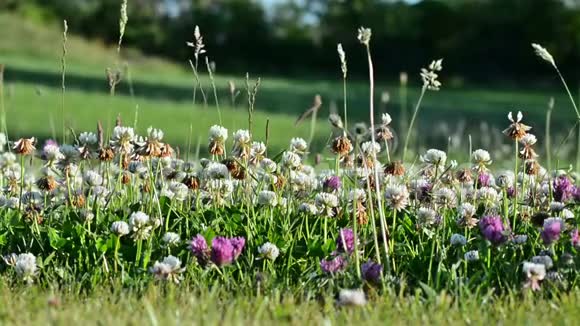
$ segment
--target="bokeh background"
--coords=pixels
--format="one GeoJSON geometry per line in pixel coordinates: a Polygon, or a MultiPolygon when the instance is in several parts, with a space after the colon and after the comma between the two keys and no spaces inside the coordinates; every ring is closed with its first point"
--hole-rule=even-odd
{"type": "Polygon", "coordinates": [[[120,0],[0,0],[0,64],[4,64],[4,100],[8,131],[11,136],[33,135],[51,139],[60,133],[62,121],[75,130],[93,129],[99,119],[110,129],[117,115],[143,132],[150,124],[165,129],[167,138],[189,154],[203,147],[208,127],[218,121],[217,107],[204,61],[198,70],[207,100],[205,104],[198,90],[196,101],[192,102],[194,80],[188,60],[193,58],[193,50],[185,44],[193,39],[194,26],[198,25],[204,38],[206,54],[215,70],[215,82],[223,123],[231,130],[247,127],[247,101],[245,75],[249,73],[252,85],[258,76],[262,81],[256,102],[255,137],[264,138],[267,120],[270,126],[270,145],[278,149],[284,148],[292,136],[311,137],[310,123],[295,125],[296,118],[311,106],[314,96],[320,93],[323,101],[312,140],[314,152],[323,152],[332,130],[325,119],[334,108],[342,108],[342,79],[336,47],[341,42],[347,54],[349,119],[353,121],[368,121],[368,84],[365,52],[355,37],[359,25],[373,30],[372,45],[377,85],[376,102],[380,112],[390,112],[397,135],[403,134],[421,86],[419,71],[433,59],[444,58],[441,91],[427,93],[414,134],[413,150],[418,151],[431,146],[467,154],[470,146],[488,148],[499,158],[510,153],[509,142],[500,133],[507,124],[506,112],[521,110],[544,146],[548,103],[552,97],[555,103],[551,118],[552,145],[559,158],[575,155],[576,135],[572,128],[575,124],[573,109],[553,69],[534,55],[530,43],[541,43],[554,56],[575,97],[579,97],[580,27],[580,0],[421,0],[408,1],[366,0],[128,0],[128,21],[120,54],[115,50],[119,37],[120,0]],[[66,93],[63,111],[61,94],[62,82],[63,22],[68,21],[66,52],[66,93]],[[111,96],[105,72],[107,68],[120,74],[115,96],[111,96]],[[407,87],[400,86],[401,73],[408,75],[407,87]]]}

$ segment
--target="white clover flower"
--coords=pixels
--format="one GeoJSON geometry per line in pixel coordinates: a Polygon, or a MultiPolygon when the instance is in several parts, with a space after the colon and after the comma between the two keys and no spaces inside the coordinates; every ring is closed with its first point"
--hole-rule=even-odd
{"type": "Polygon", "coordinates": [[[169,184],[169,189],[173,194],[172,200],[173,199],[179,201],[183,201],[187,199],[189,192],[189,188],[184,184],[180,182],[175,181],[171,181],[169,184]]]}
{"type": "Polygon", "coordinates": [[[139,211],[131,214],[129,218],[129,226],[132,232],[134,233],[133,236],[136,239],[146,239],[149,235],[150,230],[151,232],[152,226],[150,223],[150,219],[148,215],[143,212],[139,211]]]}
{"type": "Polygon", "coordinates": [[[291,169],[295,169],[301,165],[301,159],[299,155],[295,153],[290,151],[287,151],[283,153],[281,161],[281,165],[291,169]]]}
{"type": "Polygon", "coordinates": [[[366,201],[366,192],[363,190],[358,188],[354,188],[356,189],[351,190],[348,197],[350,202],[359,201],[366,201]]]}
{"type": "Polygon", "coordinates": [[[368,141],[361,144],[361,150],[364,154],[368,156],[372,156],[373,154],[377,154],[381,151],[381,147],[379,143],[370,141],[368,141]]]}
{"type": "Polygon", "coordinates": [[[533,43],[531,44],[537,56],[538,56],[545,61],[549,63],[556,68],[556,64],[553,56],[548,52],[549,51],[540,45],[535,43],[533,43]]]}
{"type": "Polygon", "coordinates": [[[464,259],[468,262],[472,262],[480,260],[479,259],[479,252],[476,250],[470,250],[472,251],[467,251],[464,255],[464,259]]]}
{"type": "Polygon", "coordinates": [[[339,205],[339,201],[337,196],[331,193],[322,192],[315,195],[315,200],[316,206],[320,213],[324,213],[328,217],[334,217],[336,213],[336,209],[339,205]]]}
{"type": "Polygon", "coordinates": [[[313,215],[313,216],[318,214],[318,210],[316,206],[314,204],[306,203],[301,203],[298,208],[298,212],[302,212],[308,215],[313,215]]]}
{"type": "Polygon", "coordinates": [[[59,149],[63,156],[65,157],[60,160],[62,161],[66,161],[67,164],[73,164],[77,162],[80,158],[80,154],[79,150],[75,147],[71,145],[67,144],[62,144],[59,149]]]}
{"type": "Polygon", "coordinates": [[[403,209],[408,205],[409,201],[409,193],[405,185],[390,185],[385,188],[384,195],[387,205],[391,208],[395,210],[399,211],[403,209]]]}
{"type": "Polygon", "coordinates": [[[456,193],[452,190],[448,188],[440,188],[434,193],[435,203],[436,203],[441,206],[444,207],[452,208],[456,206],[457,202],[457,198],[456,193]]]}
{"type": "Polygon", "coordinates": [[[424,226],[428,226],[436,223],[437,219],[437,215],[436,211],[430,208],[426,207],[420,207],[417,211],[417,220],[419,224],[420,225],[424,226]]]}
{"type": "Polygon", "coordinates": [[[65,157],[61,152],[59,146],[55,144],[49,143],[43,147],[43,151],[42,155],[45,160],[49,162],[56,162],[61,160],[65,158],[65,157]]]}
{"type": "Polygon", "coordinates": [[[92,132],[83,132],[79,135],[78,140],[79,138],[79,143],[84,146],[89,145],[93,145],[97,144],[98,140],[98,138],[96,134],[92,132]]]}
{"type": "Polygon", "coordinates": [[[0,157],[0,161],[4,167],[12,165],[16,163],[16,159],[17,159],[15,154],[11,152],[4,152],[0,157]]]}
{"type": "Polygon", "coordinates": [[[435,165],[444,166],[446,162],[447,158],[447,157],[446,153],[440,150],[434,149],[429,149],[426,153],[426,154],[420,156],[420,160],[424,163],[432,165],[435,165]]]}
{"type": "Polygon", "coordinates": [[[526,277],[527,283],[526,281],[525,287],[529,287],[533,290],[539,290],[540,286],[539,287],[539,282],[545,278],[546,274],[546,266],[542,264],[532,263],[528,262],[524,262],[522,270],[526,277]]]}
{"type": "Polygon", "coordinates": [[[214,125],[210,127],[209,134],[209,141],[222,142],[224,142],[228,137],[228,130],[225,128],[221,126],[217,125],[214,125]]]}
{"type": "Polygon", "coordinates": [[[230,176],[227,166],[221,163],[213,162],[211,162],[205,169],[206,174],[209,178],[214,179],[226,179],[230,176]]]}
{"type": "Polygon", "coordinates": [[[296,137],[291,139],[291,150],[296,153],[301,155],[305,154],[308,148],[308,145],[306,141],[302,138],[301,138],[296,137]]]}
{"type": "Polygon", "coordinates": [[[186,269],[181,267],[181,261],[177,258],[171,255],[164,258],[162,262],[156,261],[154,265],[149,271],[154,275],[156,279],[173,282],[176,284],[179,284],[182,278],[181,273],[186,269]]]}
{"type": "Polygon", "coordinates": [[[94,171],[90,170],[89,170],[85,172],[84,177],[84,181],[89,187],[93,187],[102,185],[103,183],[103,177],[98,173],[94,171]]]}
{"type": "Polygon", "coordinates": [[[467,240],[464,235],[459,234],[455,233],[457,234],[453,234],[450,239],[450,242],[452,246],[462,246],[466,245],[467,241],[467,240]]]}
{"type": "Polygon", "coordinates": [[[254,156],[260,155],[264,155],[266,151],[266,145],[262,142],[258,142],[254,141],[251,146],[251,155],[254,156]]]}
{"type": "Polygon", "coordinates": [[[263,190],[259,192],[257,201],[259,205],[273,207],[277,206],[278,202],[278,200],[277,196],[275,192],[266,190],[263,190]]]}
{"type": "Polygon", "coordinates": [[[149,224],[150,219],[148,215],[143,212],[139,211],[132,213],[129,218],[129,222],[130,228],[134,231],[145,226],[149,224]]]}
{"type": "Polygon", "coordinates": [[[352,290],[350,289],[341,289],[339,293],[338,304],[342,306],[363,306],[367,304],[367,302],[364,291],[361,289],[356,289],[352,290]]]}
{"type": "Polygon", "coordinates": [[[392,120],[391,116],[387,113],[383,113],[381,119],[382,117],[382,124],[384,125],[388,125],[390,124],[392,120]]]}
{"type": "Polygon", "coordinates": [[[476,164],[481,165],[488,165],[492,163],[491,157],[488,151],[481,149],[476,149],[472,154],[472,159],[476,164]]]}
{"type": "Polygon", "coordinates": [[[14,267],[16,274],[22,279],[27,282],[31,283],[37,271],[36,258],[33,254],[29,253],[22,253],[17,256],[14,267]]]}
{"type": "Polygon", "coordinates": [[[234,142],[237,144],[248,144],[251,140],[250,132],[248,130],[244,130],[240,129],[233,133],[234,142]]]}
{"type": "Polygon", "coordinates": [[[482,202],[487,206],[497,203],[499,200],[499,196],[497,192],[494,188],[488,187],[482,187],[476,191],[476,199],[481,202],[482,202]]]}
{"type": "Polygon", "coordinates": [[[470,203],[465,202],[467,203],[462,203],[459,207],[458,211],[460,216],[463,218],[469,218],[473,217],[476,213],[476,207],[475,207],[470,203]]]}
{"type": "Polygon", "coordinates": [[[110,143],[112,148],[118,151],[125,153],[132,153],[134,148],[132,143],[136,140],[134,129],[130,127],[117,126],[113,129],[113,133],[111,137],[110,143]]]}
{"type": "Polygon", "coordinates": [[[505,171],[498,175],[496,179],[496,183],[499,187],[504,189],[512,187],[514,184],[514,176],[513,172],[509,171],[505,171]]]}
{"type": "Polygon", "coordinates": [[[277,163],[272,160],[268,158],[264,158],[260,163],[260,167],[267,173],[274,173],[277,169],[277,163]]]}
{"type": "Polygon", "coordinates": [[[172,232],[169,232],[165,233],[162,239],[163,243],[168,246],[174,246],[178,245],[181,241],[179,234],[172,232]]]}
{"type": "Polygon", "coordinates": [[[276,245],[269,242],[267,242],[258,248],[258,252],[261,256],[263,258],[268,259],[272,261],[275,261],[277,257],[278,257],[280,253],[278,248],[276,245]]]}
{"type": "Polygon", "coordinates": [[[158,129],[156,129],[150,126],[147,130],[148,138],[148,140],[159,141],[161,141],[163,138],[164,134],[162,130],[158,129]]]}

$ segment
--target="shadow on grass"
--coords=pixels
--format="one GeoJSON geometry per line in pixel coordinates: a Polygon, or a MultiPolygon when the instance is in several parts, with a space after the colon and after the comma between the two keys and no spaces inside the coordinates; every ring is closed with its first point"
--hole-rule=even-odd
{"type": "MultiPolygon", "coordinates": [[[[324,103],[318,116],[325,120],[329,113],[330,103],[334,101],[341,113],[342,89],[328,89],[328,84],[321,90],[302,87],[292,87],[291,80],[288,86],[276,87],[270,86],[265,82],[261,85],[256,104],[258,111],[270,113],[284,114],[297,117],[311,106],[314,95],[321,94],[324,103]]],[[[497,99],[486,100],[479,104],[480,108],[475,110],[469,110],[469,103],[461,103],[450,98],[443,104],[424,103],[419,116],[419,123],[429,128],[436,122],[442,121],[454,124],[466,119],[469,127],[479,126],[482,121],[493,124],[502,125],[506,122],[504,111],[486,110],[486,106],[499,107],[508,103],[497,103],[497,99]]],[[[165,83],[139,80],[133,81],[134,94],[138,99],[165,100],[177,102],[192,102],[192,84],[180,83],[169,84],[165,83]]],[[[56,72],[32,70],[24,68],[7,66],[5,73],[6,82],[21,82],[53,88],[61,88],[61,75],[56,72]]],[[[108,94],[109,87],[104,71],[102,78],[70,72],[66,75],[66,89],[76,89],[81,91],[108,94]]],[[[349,90],[349,118],[350,122],[361,121],[368,121],[368,95],[365,88],[354,87],[349,90]]],[[[392,97],[387,107],[380,105],[380,95],[377,90],[377,117],[382,112],[389,111],[394,121],[400,121],[400,107],[396,97],[392,97]]],[[[225,106],[231,106],[228,85],[217,85],[220,105],[225,106]]],[[[241,89],[235,107],[240,110],[245,110],[246,106],[245,90],[241,89]]],[[[130,96],[129,84],[123,81],[116,88],[117,94],[130,96]]],[[[204,85],[209,106],[215,104],[210,85],[204,85]]],[[[408,111],[412,110],[415,98],[410,96],[408,111]]],[[[537,116],[533,120],[538,123],[542,123],[543,117],[537,116]]],[[[203,105],[198,91],[198,104],[203,105]]],[[[554,120],[558,121],[559,117],[555,115],[554,120]]]]}

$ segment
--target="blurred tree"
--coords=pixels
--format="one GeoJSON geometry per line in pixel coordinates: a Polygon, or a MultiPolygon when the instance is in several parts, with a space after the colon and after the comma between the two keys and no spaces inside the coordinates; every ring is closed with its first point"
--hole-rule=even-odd
{"type": "MultiPolygon", "coordinates": [[[[540,74],[552,74],[548,67],[540,68],[531,52],[529,43],[538,42],[547,47],[557,59],[560,66],[571,73],[576,73],[575,65],[580,59],[580,0],[427,0],[419,1],[385,0],[278,0],[274,3],[266,0],[129,0],[129,23],[126,31],[125,44],[142,50],[147,53],[161,55],[183,62],[191,56],[191,49],[185,46],[185,42],[192,39],[194,25],[200,25],[210,58],[218,63],[218,69],[239,72],[258,69],[262,72],[299,73],[305,68],[310,73],[336,74],[336,43],[343,43],[349,57],[349,72],[364,75],[365,61],[356,37],[356,29],[362,25],[373,28],[372,50],[376,55],[378,76],[396,76],[400,70],[415,71],[433,58],[446,57],[446,74],[464,75],[469,78],[483,80],[499,75],[516,80],[533,78],[540,74]]],[[[0,0],[0,9],[18,11],[37,20],[68,20],[71,31],[114,44],[118,38],[119,0],[0,0]]]]}

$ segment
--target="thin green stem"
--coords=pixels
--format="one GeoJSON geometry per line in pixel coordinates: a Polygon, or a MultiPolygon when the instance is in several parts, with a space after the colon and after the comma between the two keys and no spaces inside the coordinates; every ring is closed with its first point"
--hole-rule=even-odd
{"type": "Polygon", "coordinates": [[[424,96],[426,92],[427,88],[425,86],[423,87],[422,88],[421,93],[416,105],[410,122],[408,128],[407,132],[404,146],[403,151],[403,163],[406,159],[406,156],[409,142],[415,121],[420,108],[421,103],[424,96]]]}

